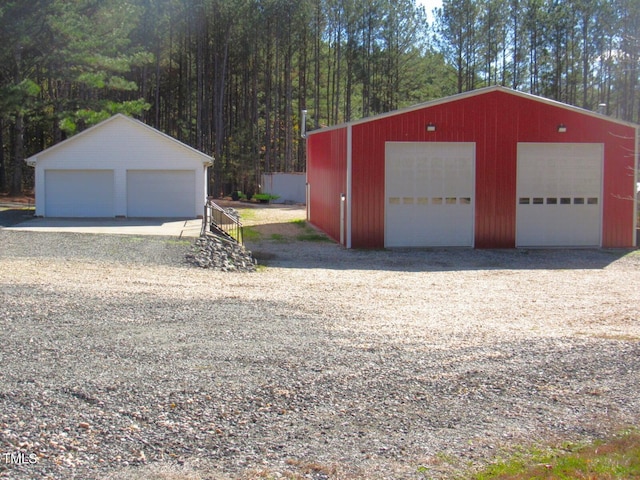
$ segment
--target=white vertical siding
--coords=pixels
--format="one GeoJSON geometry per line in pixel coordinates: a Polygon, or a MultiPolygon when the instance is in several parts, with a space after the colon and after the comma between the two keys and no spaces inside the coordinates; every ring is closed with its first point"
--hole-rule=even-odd
{"type": "Polygon", "coordinates": [[[44,209],[46,190],[46,170],[114,170],[114,215],[119,216],[127,216],[127,170],[181,170],[190,170],[194,172],[194,186],[184,193],[195,199],[193,217],[202,215],[202,207],[206,198],[207,188],[206,182],[207,156],[141,123],[121,115],[118,115],[41,153],[36,156],[35,186],[36,194],[36,215],[47,215],[44,209]]]}
{"type": "Polygon", "coordinates": [[[262,175],[262,192],[280,196],[277,198],[270,203],[284,203],[288,202],[301,203],[306,203],[306,175],[303,173],[266,173],[262,175]]]}

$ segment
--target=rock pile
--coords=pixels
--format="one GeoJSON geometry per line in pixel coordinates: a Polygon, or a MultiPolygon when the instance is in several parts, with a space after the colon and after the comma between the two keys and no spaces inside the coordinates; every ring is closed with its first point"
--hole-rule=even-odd
{"type": "Polygon", "coordinates": [[[230,216],[234,218],[238,221],[240,220],[240,216],[239,212],[235,209],[231,207],[229,207],[224,209],[225,213],[230,216]]]}
{"type": "Polygon", "coordinates": [[[245,249],[243,245],[214,234],[206,233],[195,241],[192,252],[186,255],[187,261],[195,266],[223,271],[252,272],[256,271],[256,261],[253,257],[251,251],[245,249]]]}

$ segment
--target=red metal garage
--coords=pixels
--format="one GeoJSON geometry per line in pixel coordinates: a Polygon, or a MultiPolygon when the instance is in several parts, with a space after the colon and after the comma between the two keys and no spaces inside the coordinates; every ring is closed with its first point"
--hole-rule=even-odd
{"type": "Polygon", "coordinates": [[[549,247],[635,247],[635,187],[637,178],[638,126],[588,111],[528,94],[497,86],[465,93],[351,123],[309,132],[307,138],[308,220],[348,248],[418,247],[427,246],[466,246],[478,248],[549,247]]]}

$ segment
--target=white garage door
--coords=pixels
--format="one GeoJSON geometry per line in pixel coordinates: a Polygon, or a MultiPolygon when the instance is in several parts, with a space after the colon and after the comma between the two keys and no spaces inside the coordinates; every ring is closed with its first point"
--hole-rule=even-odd
{"type": "Polygon", "coordinates": [[[473,246],[474,228],[475,143],[416,142],[387,142],[385,156],[385,247],[473,246]]]}
{"type": "Polygon", "coordinates": [[[45,170],[45,210],[44,215],[48,217],[114,217],[114,170],[45,170]]]}
{"type": "Polygon", "coordinates": [[[191,170],[178,171],[170,170],[155,170],[151,171],[139,170],[128,170],[127,175],[127,217],[194,217],[195,209],[195,172],[191,170]]]}
{"type": "Polygon", "coordinates": [[[601,246],[601,224],[603,144],[551,144],[519,143],[518,148],[517,179],[516,246],[549,246],[553,247],[568,246],[601,246]]]}

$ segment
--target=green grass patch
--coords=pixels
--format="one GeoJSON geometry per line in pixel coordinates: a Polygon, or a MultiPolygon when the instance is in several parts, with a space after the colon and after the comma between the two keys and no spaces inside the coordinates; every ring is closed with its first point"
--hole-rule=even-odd
{"type": "Polygon", "coordinates": [[[243,242],[245,238],[244,233],[246,229],[247,228],[243,227],[242,231],[242,235],[237,229],[230,230],[232,231],[227,232],[229,236],[230,236],[235,240],[240,243],[242,243],[243,242]]]}
{"type": "Polygon", "coordinates": [[[511,453],[509,457],[490,465],[480,472],[466,478],[477,480],[524,480],[543,479],[547,480],[628,479],[640,478],[640,432],[634,429],[608,439],[587,445],[579,444],[569,444],[545,449],[533,448],[511,453]]]}
{"type": "Polygon", "coordinates": [[[296,240],[300,241],[315,242],[331,242],[331,240],[324,234],[316,232],[311,232],[307,233],[303,233],[296,236],[296,240]]]}
{"type": "Polygon", "coordinates": [[[245,226],[244,228],[243,226],[243,240],[246,241],[258,241],[262,238],[262,234],[253,227],[249,227],[245,226]]]}
{"type": "Polygon", "coordinates": [[[281,243],[287,242],[287,237],[283,235],[278,233],[273,233],[275,234],[271,234],[270,239],[273,241],[281,243]]]}
{"type": "Polygon", "coordinates": [[[295,219],[297,220],[292,220],[291,223],[301,228],[309,228],[309,227],[305,219],[295,219]]]}
{"type": "Polygon", "coordinates": [[[316,230],[312,227],[303,219],[297,219],[290,222],[297,226],[303,231],[295,237],[297,241],[318,242],[329,242],[332,240],[324,234],[316,230]]]}
{"type": "Polygon", "coordinates": [[[250,220],[255,220],[257,216],[256,209],[252,208],[238,208],[240,209],[236,209],[236,210],[240,216],[240,221],[242,222],[250,220]]]}

